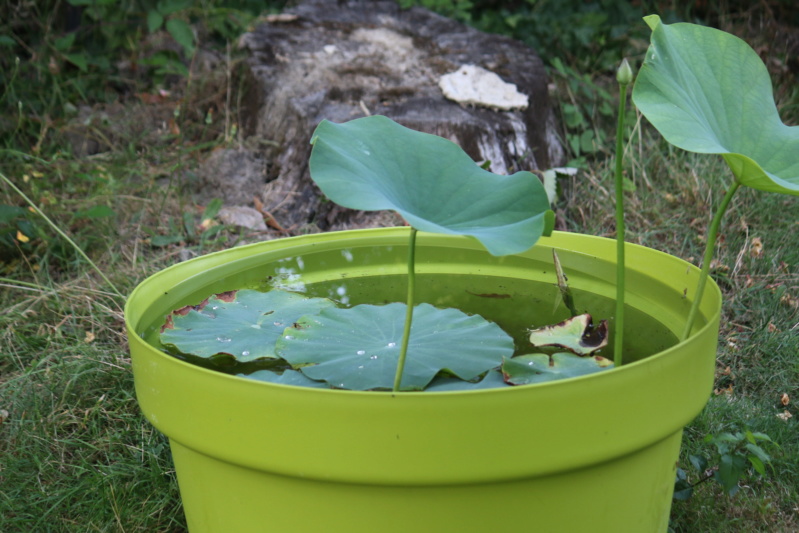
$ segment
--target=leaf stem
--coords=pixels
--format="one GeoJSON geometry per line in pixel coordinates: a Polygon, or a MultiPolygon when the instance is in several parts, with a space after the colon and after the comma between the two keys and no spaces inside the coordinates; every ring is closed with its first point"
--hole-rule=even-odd
{"type": "Polygon", "coordinates": [[[21,196],[36,213],[41,217],[63,238],[71,245],[76,252],[84,258],[87,262],[100,276],[112,290],[112,291],[124,301],[126,298],[107,277],[102,271],[74,241],[53,222],[50,218],[46,216],[44,212],[8,178],[0,171],[0,178],[12,188],[17,194],[21,196]]]}
{"type": "MultiPolygon", "coordinates": [[[[616,246],[617,255],[616,274],[616,296],[614,354],[614,365],[619,368],[623,363],[624,312],[625,302],[625,230],[624,207],[623,166],[623,156],[624,146],[623,139],[626,110],[627,91],[629,82],[623,82],[621,76],[616,76],[619,83],[619,97],[618,116],[616,137],[615,172],[615,192],[616,246]]],[[[626,59],[621,67],[626,66],[626,59]]]]}
{"type": "Polygon", "coordinates": [[[686,340],[690,334],[700,306],[707,280],[709,276],[710,266],[714,254],[718,231],[722,219],[733,196],[740,186],[739,181],[734,181],[726,193],[711,222],[708,233],[706,245],[704,253],[700,275],[697,285],[696,292],[686,323],[681,340],[686,340]]]}
{"type": "Polygon", "coordinates": [[[393,386],[393,392],[399,392],[403,373],[405,364],[411,329],[414,305],[415,287],[415,258],[416,238],[417,230],[411,226],[408,257],[408,278],[405,322],[398,363],[393,386]]]}

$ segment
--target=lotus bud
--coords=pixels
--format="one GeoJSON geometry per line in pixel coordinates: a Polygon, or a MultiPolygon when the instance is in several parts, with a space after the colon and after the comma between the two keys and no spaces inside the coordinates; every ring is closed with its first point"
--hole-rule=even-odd
{"type": "Polygon", "coordinates": [[[617,71],[616,76],[617,82],[621,85],[629,85],[633,80],[633,74],[632,69],[629,64],[626,58],[624,58],[621,63],[617,71]]]}

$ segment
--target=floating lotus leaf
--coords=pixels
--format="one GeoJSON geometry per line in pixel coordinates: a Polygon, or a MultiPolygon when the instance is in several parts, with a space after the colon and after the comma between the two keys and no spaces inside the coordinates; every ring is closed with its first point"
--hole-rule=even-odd
{"type": "MultiPolygon", "coordinates": [[[[359,305],[348,309],[328,308],[315,315],[300,318],[295,326],[287,329],[276,345],[276,353],[311,379],[326,381],[336,388],[356,390],[392,389],[397,366],[406,311],[405,303],[394,303],[383,306],[359,305]]],[[[473,380],[488,370],[499,366],[503,358],[511,356],[514,350],[513,340],[495,324],[475,315],[470,316],[456,309],[438,309],[428,304],[419,304],[414,310],[410,341],[400,390],[421,390],[440,372],[444,370],[464,380],[473,380]]]]}
{"type": "Polygon", "coordinates": [[[395,210],[417,230],[448,234],[467,235],[477,238],[492,255],[501,255],[519,253],[531,248],[542,234],[549,234],[554,222],[544,187],[536,176],[528,172],[519,172],[510,176],[496,175],[482,169],[457,145],[440,137],[408,129],[383,116],[372,116],[340,124],[324,121],[317,127],[312,140],[314,145],[310,161],[311,177],[329,199],[342,206],[360,210],[395,210]]]}
{"type": "Polygon", "coordinates": [[[768,71],[756,52],[739,38],[716,29],[683,23],[667,25],[662,23],[657,15],[644,18],[652,30],[651,43],[635,83],[632,98],[637,107],[671,144],[688,151],[722,154],[739,183],[759,190],[799,195],[799,127],[788,127],[780,119],[773,97],[773,91],[768,71]]]}
{"type": "Polygon", "coordinates": [[[595,328],[590,314],[583,314],[571,318],[557,324],[543,327],[530,332],[529,342],[536,348],[551,348],[561,351],[567,351],[579,355],[590,355],[607,345],[608,339],[608,330],[607,323],[604,319],[595,328]]]}
{"type": "Polygon", "coordinates": [[[613,362],[601,356],[580,357],[571,353],[555,353],[551,356],[544,354],[534,354],[524,355],[504,360],[502,367],[502,372],[506,383],[513,385],[523,385],[540,383],[591,374],[613,367],[613,362]]]}
{"type": "Polygon", "coordinates": [[[318,312],[323,309],[334,306],[332,301],[321,298],[309,298],[293,293],[275,290],[265,293],[252,290],[238,290],[215,295],[195,306],[185,306],[169,315],[161,331],[160,340],[165,347],[174,349],[182,353],[208,358],[222,354],[230,355],[241,363],[266,358],[275,358],[274,345],[286,327],[291,325],[300,316],[318,312]]]}
{"type": "Polygon", "coordinates": [[[477,390],[497,388],[501,388],[509,386],[504,380],[502,374],[497,370],[491,370],[481,379],[477,381],[466,381],[448,376],[437,376],[425,389],[426,392],[437,392],[460,391],[477,390]]]}
{"type": "Polygon", "coordinates": [[[298,371],[290,369],[285,370],[281,373],[276,372],[264,369],[258,370],[249,374],[239,374],[240,377],[261,381],[286,385],[310,387],[311,388],[331,388],[326,382],[313,380],[298,371]]]}

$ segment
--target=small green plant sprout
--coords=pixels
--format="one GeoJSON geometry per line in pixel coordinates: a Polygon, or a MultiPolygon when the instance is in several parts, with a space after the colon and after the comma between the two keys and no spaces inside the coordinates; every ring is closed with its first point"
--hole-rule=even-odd
{"type": "Polygon", "coordinates": [[[323,298],[311,298],[274,289],[265,293],[245,289],[217,295],[202,303],[174,311],[162,328],[161,342],[169,351],[234,365],[249,365],[249,377],[269,381],[356,390],[462,390],[530,384],[598,372],[614,365],[596,353],[608,343],[605,321],[594,327],[590,315],[580,315],[553,326],[530,332],[530,344],[520,349],[500,326],[477,315],[415,302],[415,244],[417,231],[469,236],[478,240],[494,256],[525,252],[552,229],[553,217],[542,181],[528,171],[500,177],[481,168],[458,146],[443,138],[406,128],[385,117],[375,115],[338,125],[324,120],[315,131],[310,166],[312,177],[327,198],[345,207],[363,210],[395,210],[409,223],[407,301],[381,305],[361,304],[346,308],[323,298]]]}
{"type": "Polygon", "coordinates": [[[781,121],[774,101],[772,87],[768,71],[756,52],[739,38],[719,30],[686,23],[665,25],[656,14],[644,18],[652,31],[651,43],[635,83],[632,96],[634,104],[669,143],[687,151],[722,155],[733,175],[733,179],[711,222],[707,237],[700,278],[682,337],[687,338],[691,333],[709,271],[721,220],[735,192],[742,186],[768,192],[799,195],[799,127],[788,127],[781,121]]]}
{"type": "Polygon", "coordinates": [[[707,435],[704,440],[705,444],[711,448],[708,453],[688,455],[688,462],[694,472],[693,476],[688,469],[678,468],[673,499],[686,500],[692,496],[695,487],[709,480],[717,482],[728,496],[734,496],[740,488],[739,482],[745,476],[753,471],[760,475],[766,475],[766,465],[770,465],[772,457],[763,449],[763,445],[777,446],[767,434],[747,431],[731,433],[727,432],[717,435],[707,435]]]}

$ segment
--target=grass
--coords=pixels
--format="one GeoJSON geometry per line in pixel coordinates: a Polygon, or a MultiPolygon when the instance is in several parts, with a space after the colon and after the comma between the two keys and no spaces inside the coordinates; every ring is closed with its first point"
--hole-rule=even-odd
{"type": "MultiPolygon", "coordinates": [[[[121,311],[122,302],[82,257],[36,216],[10,188],[0,184],[0,205],[21,208],[6,224],[0,211],[0,418],[0,530],[5,532],[184,531],[185,527],[167,441],[143,419],[136,405],[121,311]]],[[[189,196],[194,168],[215,148],[235,145],[237,138],[219,117],[236,115],[235,97],[207,124],[207,103],[226,91],[228,81],[204,84],[177,77],[169,87],[173,96],[165,102],[144,105],[130,94],[120,96],[121,113],[114,116],[113,127],[95,124],[88,133],[107,142],[110,149],[94,156],[72,156],[62,132],[68,118],[55,118],[49,126],[39,111],[31,111],[0,140],[2,171],[78,244],[125,295],[144,277],[182,259],[262,237],[227,227],[205,239],[187,232],[201,222],[204,206],[195,206],[189,196]],[[176,129],[140,128],[148,117],[172,117],[178,103],[182,111],[175,119],[176,129]],[[183,236],[168,246],[153,246],[156,237],[183,236]]],[[[740,191],[723,223],[713,274],[725,293],[715,392],[704,412],[686,429],[681,465],[690,454],[708,452],[703,436],[748,428],[766,433],[777,443],[767,476],[746,475],[738,495],[727,497],[716,483],[702,483],[690,500],[674,502],[671,525],[675,532],[787,532],[799,530],[799,444],[795,438],[799,414],[799,199],[740,191]]],[[[718,205],[730,177],[720,158],[682,153],[668,146],[643,124],[637,127],[627,148],[626,174],[637,189],[628,194],[628,240],[655,247],[697,263],[711,206],[718,205]]],[[[558,223],[567,230],[613,236],[612,161],[599,149],[576,177],[562,180],[558,223]]],[[[783,73],[777,80],[781,107],[792,117],[799,106],[795,83],[783,73]]],[[[236,59],[206,79],[232,80],[236,59]]],[[[48,105],[46,88],[33,90],[38,110],[48,105]]],[[[24,79],[17,77],[14,94],[21,95],[24,79]]]]}

